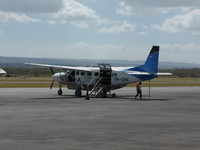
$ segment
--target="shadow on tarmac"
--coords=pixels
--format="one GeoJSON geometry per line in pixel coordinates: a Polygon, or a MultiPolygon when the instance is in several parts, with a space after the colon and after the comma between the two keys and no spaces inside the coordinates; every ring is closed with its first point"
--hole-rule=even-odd
{"type": "Polygon", "coordinates": [[[122,96],[115,97],[118,99],[127,99],[131,101],[169,101],[173,99],[165,98],[147,98],[147,97],[140,99],[141,98],[134,99],[136,98],[132,95],[127,96],[129,95],[124,96],[126,95],[122,96]]]}
{"type": "Polygon", "coordinates": [[[73,95],[61,95],[63,96],[49,97],[43,97],[31,98],[34,99],[40,100],[39,99],[43,100],[48,99],[46,100],[51,99],[57,99],[55,100],[59,99],[57,100],[62,99],[76,99],[85,98],[85,96],[80,97],[76,97],[73,95]]]}
{"type": "MultiPolygon", "coordinates": [[[[124,95],[122,96],[118,96],[115,98],[110,97],[104,98],[100,98],[90,97],[90,100],[96,99],[96,100],[100,99],[98,100],[103,99],[116,100],[120,100],[124,101],[122,100],[137,101],[168,101],[173,99],[159,98],[144,98],[140,99],[140,98],[135,99],[133,95],[124,95]]],[[[41,100],[54,100],[52,99],[58,100],[62,100],[67,99],[65,100],[76,99],[80,99],[85,100],[86,96],[84,95],[80,97],[77,97],[73,95],[64,95],[60,96],[46,97],[42,97],[32,98],[30,99],[41,100]]]]}

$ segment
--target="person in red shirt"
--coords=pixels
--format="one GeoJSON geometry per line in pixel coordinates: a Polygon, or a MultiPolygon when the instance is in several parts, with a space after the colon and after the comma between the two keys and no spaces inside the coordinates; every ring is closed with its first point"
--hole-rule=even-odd
{"type": "Polygon", "coordinates": [[[137,82],[136,85],[136,89],[137,93],[135,97],[135,100],[139,94],[140,95],[140,99],[142,99],[142,91],[141,86],[142,82],[137,82]]]}

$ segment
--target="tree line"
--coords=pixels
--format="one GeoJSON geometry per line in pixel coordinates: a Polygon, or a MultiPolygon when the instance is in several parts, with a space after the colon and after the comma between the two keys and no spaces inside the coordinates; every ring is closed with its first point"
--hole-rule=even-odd
{"type": "Polygon", "coordinates": [[[200,76],[200,68],[184,69],[186,68],[176,68],[172,69],[159,69],[159,72],[169,72],[173,74],[173,78],[175,75],[175,77],[184,78],[199,78],[200,76]]]}
{"type": "Polygon", "coordinates": [[[1,68],[4,69],[6,71],[8,75],[17,76],[21,76],[36,77],[48,77],[52,75],[51,71],[49,70],[51,69],[43,68],[14,68],[8,67],[6,68],[1,68]]]}
{"type": "MultiPolygon", "coordinates": [[[[3,69],[9,74],[11,74],[17,76],[21,76],[38,77],[48,77],[52,75],[52,72],[47,68],[14,68],[8,67],[6,68],[1,68],[3,69]]],[[[186,78],[199,78],[200,76],[200,68],[187,69],[181,68],[176,68],[174,69],[159,69],[158,73],[159,72],[163,72],[161,73],[168,72],[169,72],[173,74],[172,78],[173,77],[186,78]]],[[[53,69],[55,73],[64,71],[65,70],[59,69],[53,69]]]]}

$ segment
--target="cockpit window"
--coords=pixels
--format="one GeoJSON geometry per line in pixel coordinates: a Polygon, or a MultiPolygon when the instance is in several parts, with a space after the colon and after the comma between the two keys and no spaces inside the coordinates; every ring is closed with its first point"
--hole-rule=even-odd
{"type": "Polygon", "coordinates": [[[112,67],[110,65],[106,64],[105,67],[106,69],[110,69],[112,67]]]}
{"type": "Polygon", "coordinates": [[[72,70],[66,70],[66,74],[67,72],[68,74],[72,72],[72,70]]]}
{"type": "Polygon", "coordinates": [[[65,74],[65,72],[60,72],[59,74],[62,76],[66,75],[65,74]]]}

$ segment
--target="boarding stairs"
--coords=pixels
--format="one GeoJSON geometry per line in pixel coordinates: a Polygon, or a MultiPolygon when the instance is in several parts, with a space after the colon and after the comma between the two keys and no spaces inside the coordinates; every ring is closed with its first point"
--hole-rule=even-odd
{"type": "MultiPolygon", "coordinates": [[[[96,82],[91,90],[90,89],[89,96],[100,97],[107,97],[107,92],[110,91],[111,81],[111,72],[112,74],[111,66],[108,64],[99,64],[100,72],[100,76],[98,80],[96,82]]],[[[94,80],[92,79],[90,83],[94,80]]]]}
{"type": "Polygon", "coordinates": [[[101,94],[100,94],[103,90],[104,87],[101,86],[102,77],[100,78],[98,79],[100,80],[97,80],[96,84],[95,84],[89,93],[89,96],[100,97],[101,94]]]}

